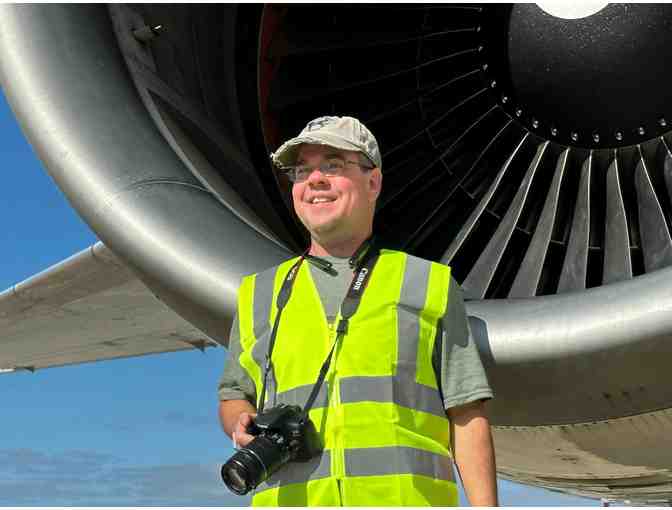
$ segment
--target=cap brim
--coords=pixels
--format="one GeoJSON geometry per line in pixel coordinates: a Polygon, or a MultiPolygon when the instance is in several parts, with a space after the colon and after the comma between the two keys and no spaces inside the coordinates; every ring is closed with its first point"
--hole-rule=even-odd
{"type": "Polygon", "coordinates": [[[326,145],[337,149],[350,151],[361,152],[361,148],[342,138],[323,133],[315,133],[310,136],[300,136],[292,139],[281,145],[277,151],[271,155],[273,163],[280,168],[295,164],[299,147],[304,144],[326,145]]]}

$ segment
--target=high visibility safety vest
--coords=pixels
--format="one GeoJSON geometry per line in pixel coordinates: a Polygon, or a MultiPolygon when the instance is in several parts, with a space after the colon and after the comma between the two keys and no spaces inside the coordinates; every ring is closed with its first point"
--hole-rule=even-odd
{"type": "MultiPolygon", "coordinates": [[[[348,330],[335,351],[329,371],[310,414],[324,445],[324,453],[308,462],[290,462],[256,488],[252,502],[254,506],[457,506],[458,495],[452,469],[449,422],[444,411],[432,363],[432,355],[439,322],[445,312],[449,294],[450,268],[397,251],[382,249],[356,313],[349,321],[348,330]]],[[[300,266],[289,301],[282,313],[272,358],[273,366],[268,378],[265,409],[283,403],[304,406],[336,336],[335,325],[329,325],[307,263],[300,266]]],[[[254,381],[258,396],[261,392],[264,361],[276,312],[275,300],[286,274],[295,262],[295,258],[267,271],[244,278],[239,291],[240,363],[254,381]]]]}

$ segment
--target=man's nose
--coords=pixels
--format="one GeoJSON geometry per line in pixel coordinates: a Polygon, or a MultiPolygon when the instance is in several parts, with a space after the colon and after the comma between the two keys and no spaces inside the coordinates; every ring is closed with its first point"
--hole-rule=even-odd
{"type": "Polygon", "coordinates": [[[314,186],[327,183],[328,179],[326,175],[321,171],[318,165],[317,165],[312,168],[311,174],[310,172],[307,179],[307,183],[314,186]]]}

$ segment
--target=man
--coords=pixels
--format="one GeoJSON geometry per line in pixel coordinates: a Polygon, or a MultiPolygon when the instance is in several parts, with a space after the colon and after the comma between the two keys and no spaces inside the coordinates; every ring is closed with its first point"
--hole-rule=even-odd
{"type": "Polygon", "coordinates": [[[352,117],[321,117],[310,122],[299,136],[283,144],[272,157],[274,164],[291,179],[294,210],[312,237],[307,259],[297,258],[243,280],[240,291],[238,314],[231,333],[229,358],[219,388],[221,424],[236,445],[243,447],[255,438],[247,432],[264,392],[264,411],[282,402],[303,406],[316,384],[321,367],[329,358],[328,372],[309,415],[318,432],[325,450],[307,463],[290,462],[256,489],[252,504],[279,506],[449,506],[458,504],[456,484],[453,479],[450,458],[454,458],[469,501],[474,506],[497,506],[494,451],[484,401],[492,397],[478,353],[469,334],[461,291],[446,266],[378,247],[371,239],[375,205],[382,186],[381,157],[376,139],[364,125],[352,117]],[[292,281],[290,298],[280,313],[275,305],[286,281],[292,281]],[[269,344],[275,345],[268,371],[264,367],[269,344]]]}

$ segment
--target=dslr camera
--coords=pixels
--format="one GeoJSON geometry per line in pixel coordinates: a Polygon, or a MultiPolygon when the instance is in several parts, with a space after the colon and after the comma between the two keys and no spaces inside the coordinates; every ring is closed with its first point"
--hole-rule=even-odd
{"type": "Polygon", "coordinates": [[[253,424],[246,430],[250,434],[256,436],[247,446],[238,450],[221,468],[221,476],[227,487],[236,494],[243,495],[248,493],[290,461],[305,462],[318,455],[322,450],[318,434],[314,425],[298,405],[281,404],[255,416],[253,424]]]}

